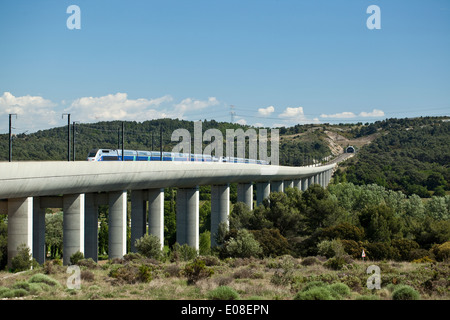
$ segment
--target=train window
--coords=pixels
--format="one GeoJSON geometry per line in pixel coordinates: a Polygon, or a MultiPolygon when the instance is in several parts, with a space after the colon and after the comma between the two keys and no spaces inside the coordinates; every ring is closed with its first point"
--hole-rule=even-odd
{"type": "Polygon", "coordinates": [[[102,150],[103,153],[109,153],[109,150],[102,150]]]}
{"type": "Polygon", "coordinates": [[[88,156],[89,157],[95,157],[98,151],[99,150],[94,150],[90,151],[90,152],[88,156]]]}

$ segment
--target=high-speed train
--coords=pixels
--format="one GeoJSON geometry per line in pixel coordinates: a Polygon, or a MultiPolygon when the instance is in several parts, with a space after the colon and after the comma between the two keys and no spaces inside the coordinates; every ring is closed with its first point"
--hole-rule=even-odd
{"type": "MultiPolygon", "coordinates": [[[[270,164],[264,160],[248,159],[232,157],[217,157],[209,155],[195,154],[190,154],[190,158],[188,153],[162,152],[162,161],[187,161],[210,162],[220,162],[241,163],[260,164],[265,165],[270,164]]],[[[89,152],[87,159],[89,161],[122,161],[122,149],[94,149],[89,152]]],[[[124,150],[124,161],[161,161],[161,152],[159,151],[124,150]]]]}

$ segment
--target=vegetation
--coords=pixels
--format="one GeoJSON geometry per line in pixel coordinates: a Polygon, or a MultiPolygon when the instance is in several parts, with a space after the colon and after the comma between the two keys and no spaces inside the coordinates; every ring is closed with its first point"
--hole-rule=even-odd
{"type": "MultiPolygon", "coordinates": [[[[26,247],[15,259],[12,271],[26,270],[13,278],[0,270],[0,298],[85,299],[298,299],[304,300],[319,299],[335,300],[348,299],[449,299],[450,255],[450,232],[449,157],[447,145],[449,124],[436,119],[390,119],[372,124],[347,126],[342,134],[350,139],[377,133],[378,138],[363,148],[336,173],[333,182],[326,188],[313,184],[305,191],[289,188],[283,193],[274,192],[252,211],[245,204],[237,202],[236,184],[230,186],[231,213],[228,227],[222,224],[217,239],[218,246],[211,248],[210,187],[200,187],[200,250],[176,243],[176,188],[165,189],[164,236],[164,251],[157,237],[146,235],[135,242],[138,253],[129,253],[122,259],[108,259],[108,206],[99,206],[99,263],[86,259],[79,252],[71,257],[71,263],[81,267],[82,286],[80,290],[63,289],[68,276],[60,260],[63,253],[62,238],[62,214],[58,208],[46,211],[46,244],[49,255],[45,264],[40,266],[33,262],[26,247]],[[367,267],[373,263],[381,268],[381,290],[367,290],[367,267]],[[361,256],[363,250],[367,254],[363,262],[361,256]]],[[[332,130],[333,126],[301,126],[281,129],[281,148],[285,165],[291,159],[302,159],[301,153],[314,152],[322,157],[329,153],[323,135],[325,130],[332,130]]],[[[14,153],[23,159],[38,159],[43,153],[35,150],[47,150],[46,159],[65,160],[65,141],[51,143],[59,133],[62,141],[63,127],[16,137],[14,153]],[[37,147],[26,147],[27,142],[37,147]]],[[[88,150],[94,146],[115,147],[119,122],[77,126],[79,146],[76,159],[83,160],[88,150]]],[[[154,120],[141,123],[127,123],[127,146],[139,149],[148,149],[152,139],[143,138],[143,132],[154,132],[154,145],[159,147],[157,140],[160,125],[167,132],[182,127],[191,128],[193,123],[177,120],[154,120]]],[[[0,216],[0,269],[6,269],[7,216],[0,216]]],[[[241,126],[212,122],[203,122],[203,130],[216,126],[223,130],[241,126]]],[[[164,143],[163,148],[170,150],[170,143],[164,143]]],[[[0,135],[0,156],[3,139],[0,135]]]]}
{"type": "MultiPolygon", "coordinates": [[[[338,171],[337,175],[339,180],[361,185],[374,183],[395,191],[401,191],[408,195],[416,194],[423,198],[429,197],[433,192],[440,196],[444,195],[446,190],[450,190],[450,170],[448,166],[450,162],[450,150],[448,146],[450,131],[450,122],[443,122],[435,118],[416,118],[412,119],[389,119],[371,124],[371,132],[381,130],[382,134],[372,143],[362,148],[356,157],[347,162],[345,168],[338,171]]],[[[357,135],[364,134],[360,131],[357,135]]]]}

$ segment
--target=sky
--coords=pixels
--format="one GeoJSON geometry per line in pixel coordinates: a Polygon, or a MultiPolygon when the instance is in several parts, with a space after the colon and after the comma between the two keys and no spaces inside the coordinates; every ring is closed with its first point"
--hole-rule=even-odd
{"type": "Polygon", "coordinates": [[[67,125],[67,117],[62,115],[70,112],[72,120],[87,123],[112,120],[141,121],[162,118],[227,121],[256,126],[272,127],[311,123],[372,122],[389,118],[450,115],[450,0],[152,0],[35,0],[0,0],[0,133],[8,133],[8,115],[13,113],[13,129],[16,134],[67,125]],[[379,7],[379,15],[367,9],[373,5],[379,7]],[[378,22],[381,29],[369,29],[368,25],[378,22]],[[78,6],[80,13],[67,9],[72,5],[78,6]]]}

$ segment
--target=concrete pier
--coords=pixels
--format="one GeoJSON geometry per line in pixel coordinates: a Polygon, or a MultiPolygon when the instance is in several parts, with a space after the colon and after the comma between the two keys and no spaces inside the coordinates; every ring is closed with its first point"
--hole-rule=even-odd
{"type": "Polygon", "coordinates": [[[133,252],[137,252],[135,245],[135,241],[142,237],[146,232],[147,202],[145,198],[146,192],[142,190],[131,190],[131,220],[130,251],[133,252]]]}
{"type": "Polygon", "coordinates": [[[177,227],[176,236],[177,242],[181,245],[186,244],[198,250],[199,248],[199,190],[198,186],[193,188],[178,188],[176,202],[176,221],[177,227]]]}
{"type": "Polygon", "coordinates": [[[286,180],[288,181],[284,181],[284,188],[294,188],[294,181],[292,180],[286,180]]]}
{"type": "Polygon", "coordinates": [[[85,194],[69,194],[63,196],[63,265],[70,265],[70,257],[75,253],[79,251],[84,254],[84,250],[85,210],[85,194]]]}
{"type": "Polygon", "coordinates": [[[256,202],[257,206],[261,204],[265,198],[268,198],[270,194],[270,182],[259,182],[256,184],[257,192],[257,197],[256,202]]]}
{"type": "Polygon", "coordinates": [[[98,207],[97,198],[95,193],[86,193],[85,196],[85,250],[84,254],[85,258],[91,258],[97,262],[98,260],[98,207]]]}
{"type": "Polygon", "coordinates": [[[33,258],[40,264],[44,264],[46,256],[45,233],[45,208],[41,208],[41,202],[39,197],[34,197],[33,200],[33,249],[32,247],[33,258]]]}
{"type": "MultiPolygon", "coordinates": [[[[216,245],[216,238],[219,228],[220,223],[224,222],[228,224],[228,219],[230,211],[230,194],[229,185],[227,184],[225,185],[212,185],[211,188],[211,245],[212,247],[216,245]]],[[[239,189],[238,192],[239,195],[239,189]]]]}
{"type": "Polygon", "coordinates": [[[148,233],[155,236],[159,238],[162,249],[164,245],[164,188],[157,188],[155,189],[150,189],[147,191],[148,207],[148,233]]]}
{"type": "Polygon", "coordinates": [[[270,188],[271,186],[271,192],[284,192],[284,182],[282,181],[271,181],[270,188]]]}
{"type": "Polygon", "coordinates": [[[109,259],[118,258],[122,258],[126,253],[126,248],[127,206],[127,191],[119,191],[117,192],[109,192],[108,196],[109,200],[109,217],[108,224],[109,232],[108,253],[109,259]]]}
{"type": "Polygon", "coordinates": [[[33,207],[33,197],[27,197],[25,198],[18,198],[8,199],[8,243],[7,247],[8,253],[8,267],[11,268],[12,258],[16,256],[18,247],[25,244],[30,250],[32,254],[33,249],[32,240],[33,207]]]}
{"type": "Polygon", "coordinates": [[[250,209],[251,210],[253,210],[253,184],[251,183],[240,183],[238,184],[237,185],[237,201],[245,203],[250,209]]]}

